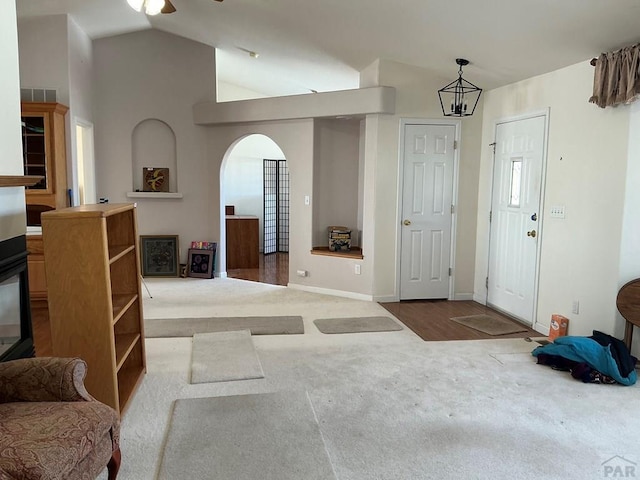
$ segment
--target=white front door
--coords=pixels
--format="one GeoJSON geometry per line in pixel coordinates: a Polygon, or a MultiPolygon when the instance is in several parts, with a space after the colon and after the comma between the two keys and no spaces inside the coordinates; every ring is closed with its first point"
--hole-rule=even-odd
{"type": "Polygon", "coordinates": [[[540,237],[541,192],[545,154],[546,114],[525,119],[501,123],[496,125],[491,224],[487,303],[529,324],[533,324],[536,301],[536,283],[540,237]]]}
{"type": "Polygon", "coordinates": [[[423,125],[407,124],[404,128],[404,166],[401,238],[400,286],[400,300],[449,298],[452,218],[455,125],[423,125]]]}

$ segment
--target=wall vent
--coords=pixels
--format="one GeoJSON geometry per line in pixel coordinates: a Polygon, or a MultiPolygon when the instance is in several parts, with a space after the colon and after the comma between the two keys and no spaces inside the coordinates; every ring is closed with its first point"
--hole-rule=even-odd
{"type": "Polygon", "coordinates": [[[37,88],[21,88],[21,101],[26,102],[57,102],[57,89],[37,88]]]}

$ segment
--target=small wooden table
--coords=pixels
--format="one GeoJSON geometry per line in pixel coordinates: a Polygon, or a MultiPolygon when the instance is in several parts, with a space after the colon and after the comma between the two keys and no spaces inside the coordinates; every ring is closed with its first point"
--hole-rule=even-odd
{"type": "Polygon", "coordinates": [[[259,220],[257,216],[226,215],[226,252],[227,270],[234,269],[255,268],[259,268],[259,220]]]}
{"type": "Polygon", "coordinates": [[[616,304],[619,311],[622,316],[626,321],[624,337],[624,343],[630,351],[631,347],[634,326],[640,326],[640,279],[635,279],[624,285],[618,292],[616,304]]]}

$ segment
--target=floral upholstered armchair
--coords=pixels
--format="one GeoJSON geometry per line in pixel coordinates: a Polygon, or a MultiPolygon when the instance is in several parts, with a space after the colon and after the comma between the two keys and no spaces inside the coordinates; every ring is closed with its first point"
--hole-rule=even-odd
{"type": "Polygon", "coordinates": [[[89,395],[84,386],[87,365],[83,360],[76,358],[43,358],[18,359],[0,364],[0,479],[49,480],[95,479],[107,465],[110,480],[115,480],[120,464],[119,435],[120,424],[118,414],[110,407],[99,402],[89,395]]]}

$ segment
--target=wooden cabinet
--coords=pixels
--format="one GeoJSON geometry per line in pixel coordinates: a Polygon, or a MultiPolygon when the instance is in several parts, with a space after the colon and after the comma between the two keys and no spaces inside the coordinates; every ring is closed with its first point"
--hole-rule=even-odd
{"type": "Polygon", "coordinates": [[[91,395],[120,412],[124,410],[146,370],[136,211],[134,204],[99,204],[62,209],[43,213],[42,218],[44,253],[47,259],[46,274],[53,355],[58,356],[79,356],[89,364],[85,384],[91,395]]]}
{"type": "Polygon", "coordinates": [[[259,268],[259,222],[258,217],[252,216],[226,215],[226,253],[227,269],[259,268]]]}
{"type": "Polygon", "coordinates": [[[27,246],[27,251],[29,252],[28,261],[28,271],[30,299],[34,302],[46,300],[47,296],[47,289],[44,256],[44,251],[42,235],[36,234],[28,234],[26,238],[27,246]]]}
{"type": "MultiPolygon", "coordinates": [[[[57,103],[40,103],[22,102],[21,109],[23,160],[24,174],[42,176],[42,180],[33,185],[25,187],[25,196],[28,226],[40,226],[42,212],[58,208],[63,208],[69,205],[67,185],[65,116],[68,110],[67,106],[57,103]]],[[[45,275],[45,262],[41,235],[29,234],[27,238],[29,281],[30,298],[35,302],[48,299],[45,275]]]]}
{"type": "Polygon", "coordinates": [[[21,107],[23,157],[24,175],[39,175],[45,178],[31,187],[26,187],[26,204],[30,206],[28,215],[36,218],[41,211],[68,206],[66,143],[65,116],[68,110],[67,106],[57,103],[22,102],[21,107]]]}

